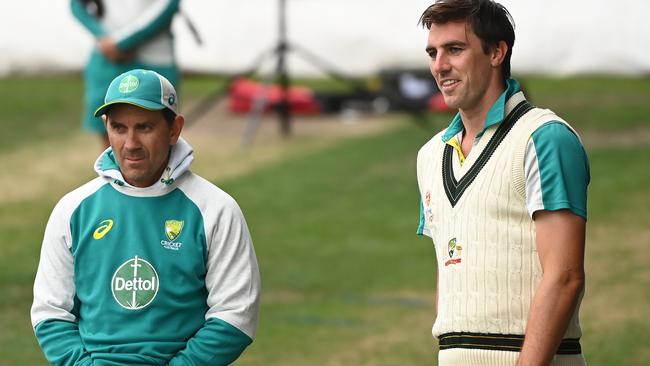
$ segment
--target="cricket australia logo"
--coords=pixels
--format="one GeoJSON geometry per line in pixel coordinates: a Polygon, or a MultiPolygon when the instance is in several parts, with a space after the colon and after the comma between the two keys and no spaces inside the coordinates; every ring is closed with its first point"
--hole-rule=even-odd
{"type": "Polygon", "coordinates": [[[153,301],[157,294],[159,287],[159,277],[154,267],[147,261],[136,256],[128,260],[119,267],[114,274],[111,282],[111,286],[113,297],[121,307],[130,310],[137,310],[146,307],[153,301]]]}
{"type": "Polygon", "coordinates": [[[184,225],[184,221],[178,220],[167,220],[165,223],[165,234],[169,241],[163,240],[162,239],[161,244],[164,248],[172,250],[179,250],[183,243],[173,241],[178,238],[181,233],[184,225]]]}
{"type": "Polygon", "coordinates": [[[449,259],[445,262],[445,266],[460,264],[462,260],[461,255],[462,249],[463,249],[461,245],[457,243],[456,238],[452,238],[448,243],[448,251],[449,259]]]}

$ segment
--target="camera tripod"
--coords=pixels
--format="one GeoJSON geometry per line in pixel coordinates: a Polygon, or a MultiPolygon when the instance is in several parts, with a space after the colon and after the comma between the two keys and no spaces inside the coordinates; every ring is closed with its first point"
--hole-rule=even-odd
{"type": "Polygon", "coordinates": [[[336,71],[334,67],[306,49],[288,41],[286,19],[286,0],[278,0],[278,40],[275,46],[259,55],[254,61],[249,69],[230,76],[226,79],[224,87],[213,92],[200,101],[187,115],[189,121],[194,121],[207,112],[212,105],[224,96],[229,86],[234,80],[244,77],[249,77],[257,72],[265,60],[269,57],[276,58],[274,74],[264,79],[264,86],[255,98],[252,105],[249,116],[249,121],[245,129],[241,144],[243,149],[251,145],[261,120],[261,116],[268,103],[265,91],[273,78],[277,81],[282,91],[280,101],[274,107],[279,123],[281,136],[286,137],[291,136],[291,124],[292,116],[288,96],[288,92],[291,85],[291,79],[287,66],[287,54],[293,51],[330,77],[342,82],[352,88],[355,92],[364,93],[368,92],[364,85],[336,71]]]}

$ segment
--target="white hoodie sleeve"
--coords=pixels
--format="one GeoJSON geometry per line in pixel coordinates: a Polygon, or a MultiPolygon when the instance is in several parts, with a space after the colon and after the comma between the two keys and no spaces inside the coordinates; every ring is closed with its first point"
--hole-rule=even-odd
{"type": "Polygon", "coordinates": [[[73,262],[69,221],[74,208],[68,204],[69,200],[64,198],[55,207],[49,219],[46,227],[42,245],[40,259],[34,285],[34,300],[31,311],[32,326],[36,327],[42,321],[48,319],[58,319],[72,322],[76,322],[76,317],[72,314],[75,292],[73,262]]]}

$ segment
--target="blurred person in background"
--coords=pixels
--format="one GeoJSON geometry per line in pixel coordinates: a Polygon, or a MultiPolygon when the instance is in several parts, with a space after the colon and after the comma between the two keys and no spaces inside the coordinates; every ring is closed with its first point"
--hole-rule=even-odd
{"type": "Polygon", "coordinates": [[[99,135],[105,149],[109,146],[105,128],[100,118],[93,115],[96,106],[102,104],[107,85],[117,76],[129,70],[139,68],[155,70],[179,88],[179,72],[175,61],[173,39],[171,25],[174,14],[178,11],[180,0],[71,0],[71,9],[73,14],[95,39],[95,44],[86,65],[84,73],[84,110],[82,116],[83,128],[99,135]]]}
{"type": "Polygon", "coordinates": [[[417,155],[417,176],[421,201],[418,234],[432,237],[437,259],[436,319],[432,331],[439,342],[439,366],[493,365],[512,366],[553,365],[580,366],[586,364],[581,352],[578,312],[584,289],[584,256],[587,197],[587,188],[590,178],[587,156],[578,136],[569,124],[549,110],[533,107],[526,99],[518,82],[510,76],[510,60],[515,37],[512,17],[503,6],[490,0],[439,0],[425,10],[419,21],[429,30],[426,51],[430,58],[430,68],[447,105],[458,110],[450,125],[423,146],[417,155]]]}
{"type": "Polygon", "coordinates": [[[56,205],[46,226],[35,283],[31,318],[37,340],[48,361],[55,365],[227,365],[239,357],[255,336],[259,309],[260,279],[258,265],[248,227],[239,207],[234,198],[188,169],[194,158],[192,147],[180,136],[185,121],[178,109],[178,98],[173,86],[161,75],[149,70],[133,70],[117,77],[108,88],[105,101],[95,112],[105,123],[111,147],[100,154],[94,166],[98,177],[66,195],[56,205]]]}

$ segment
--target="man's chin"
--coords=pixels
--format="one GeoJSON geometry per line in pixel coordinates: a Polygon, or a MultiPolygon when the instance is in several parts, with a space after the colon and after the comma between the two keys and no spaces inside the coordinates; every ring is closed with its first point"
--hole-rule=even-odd
{"type": "Polygon", "coordinates": [[[443,94],[443,99],[448,108],[455,109],[459,109],[458,101],[455,98],[447,97],[443,94]]]}
{"type": "Polygon", "coordinates": [[[133,186],[140,187],[146,186],[143,184],[146,180],[145,177],[142,173],[136,172],[123,171],[122,174],[126,182],[133,186]]]}

